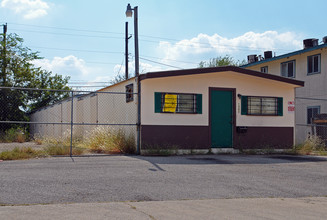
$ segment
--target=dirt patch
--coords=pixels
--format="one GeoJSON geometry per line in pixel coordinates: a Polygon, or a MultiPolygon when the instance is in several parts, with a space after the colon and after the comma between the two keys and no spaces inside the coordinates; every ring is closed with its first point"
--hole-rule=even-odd
{"type": "Polygon", "coordinates": [[[0,143],[0,152],[11,150],[12,150],[17,147],[21,148],[26,147],[30,147],[36,150],[42,149],[45,146],[43,145],[38,145],[34,142],[27,142],[21,143],[15,142],[13,143],[0,143]]]}

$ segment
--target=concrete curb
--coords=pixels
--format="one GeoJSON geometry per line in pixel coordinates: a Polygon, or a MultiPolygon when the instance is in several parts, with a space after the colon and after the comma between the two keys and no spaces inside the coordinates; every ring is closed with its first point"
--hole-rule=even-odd
{"type": "Polygon", "coordinates": [[[327,197],[308,197],[304,198],[254,198],[222,199],[191,200],[169,201],[126,202],[92,203],[61,204],[39,205],[11,206],[0,206],[1,218],[6,219],[88,219],[132,219],[136,220],[141,219],[200,219],[296,219],[325,219],[327,214],[327,197]]]}

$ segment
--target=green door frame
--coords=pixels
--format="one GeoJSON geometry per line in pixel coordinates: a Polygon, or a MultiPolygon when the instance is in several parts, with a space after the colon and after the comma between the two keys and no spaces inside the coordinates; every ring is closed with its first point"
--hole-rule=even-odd
{"type": "Polygon", "coordinates": [[[228,91],[232,92],[232,141],[231,139],[232,145],[231,147],[232,149],[235,142],[236,121],[236,89],[234,88],[227,88],[213,87],[209,87],[209,139],[210,147],[212,147],[212,136],[211,132],[212,126],[212,117],[211,119],[212,114],[211,110],[212,98],[211,92],[214,91],[228,91]]]}

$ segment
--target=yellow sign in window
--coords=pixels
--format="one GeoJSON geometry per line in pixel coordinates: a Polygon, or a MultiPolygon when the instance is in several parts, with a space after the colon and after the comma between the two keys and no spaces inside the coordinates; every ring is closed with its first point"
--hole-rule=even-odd
{"type": "Polygon", "coordinates": [[[163,113],[164,112],[176,112],[177,102],[177,95],[169,94],[165,94],[164,101],[163,113]]]}

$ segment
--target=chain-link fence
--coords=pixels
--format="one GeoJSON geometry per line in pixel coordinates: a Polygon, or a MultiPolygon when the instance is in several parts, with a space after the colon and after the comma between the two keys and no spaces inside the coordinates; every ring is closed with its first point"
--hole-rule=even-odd
{"type": "Polygon", "coordinates": [[[313,136],[317,136],[327,143],[327,99],[322,98],[302,97],[296,97],[295,108],[296,114],[295,123],[296,121],[295,133],[296,143],[299,144],[303,143],[308,137],[313,136]]]}
{"type": "MultiPolygon", "coordinates": [[[[0,87],[0,133],[2,140],[9,130],[19,130],[28,136],[29,140],[37,140],[46,141],[52,140],[56,142],[68,144],[70,148],[70,155],[74,154],[73,147],[90,140],[87,139],[101,139],[101,135],[118,134],[121,136],[128,137],[136,144],[137,134],[137,95],[131,88],[132,84],[114,90],[109,87],[95,92],[85,91],[78,91],[48,90],[28,88],[12,88],[0,87]]],[[[96,144],[101,145],[101,140],[96,144]]],[[[103,136],[102,142],[106,141],[103,136]]]]}

